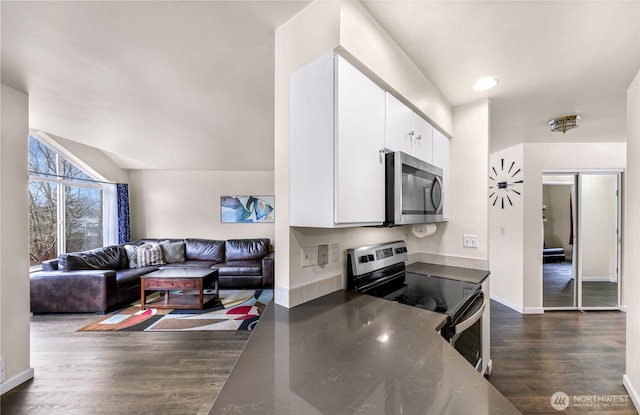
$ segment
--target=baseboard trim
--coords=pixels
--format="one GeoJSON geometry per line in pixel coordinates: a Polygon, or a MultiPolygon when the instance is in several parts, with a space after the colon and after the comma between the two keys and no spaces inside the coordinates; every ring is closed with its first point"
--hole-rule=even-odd
{"type": "Polygon", "coordinates": [[[1,395],[11,390],[34,377],[34,368],[29,368],[29,369],[11,378],[0,384],[0,395],[1,395]]]}
{"type": "Polygon", "coordinates": [[[491,294],[490,297],[493,300],[509,308],[522,314],[523,314],[523,308],[516,305],[500,297],[493,294],[491,294]]]}
{"type": "Polygon", "coordinates": [[[623,374],[623,384],[629,394],[630,397],[637,411],[640,412],[640,396],[631,383],[629,379],[627,374],[623,374]]]}
{"type": "Polygon", "coordinates": [[[544,309],[540,307],[525,307],[523,310],[523,314],[527,314],[525,315],[532,314],[544,314],[544,309]]]}
{"type": "Polygon", "coordinates": [[[583,277],[582,280],[584,282],[616,282],[615,280],[608,277],[583,277]]]}

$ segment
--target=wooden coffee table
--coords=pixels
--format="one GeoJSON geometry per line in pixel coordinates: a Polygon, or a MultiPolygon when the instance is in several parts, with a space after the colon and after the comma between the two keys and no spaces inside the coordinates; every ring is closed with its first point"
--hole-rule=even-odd
{"type": "Polygon", "coordinates": [[[174,308],[197,309],[202,310],[207,302],[219,296],[218,269],[202,268],[175,268],[171,267],[158,270],[141,276],[141,308],[146,309],[147,307],[156,308],[174,308]],[[164,296],[146,303],[146,291],[164,291],[164,296]],[[215,295],[204,295],[204,287],[210,287],[215,284],[215,295]],[[173,290],[181,290],[179,294],[169,294],[173,290]]]}

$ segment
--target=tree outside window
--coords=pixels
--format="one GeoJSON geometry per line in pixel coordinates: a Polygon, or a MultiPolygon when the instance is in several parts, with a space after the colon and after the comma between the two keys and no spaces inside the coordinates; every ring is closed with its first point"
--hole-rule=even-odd
{"type": "Polygon", "coordinates": [[[36,266],[45,260],[56,258],[60,253],[86,250],[103,246],[103,193],[100,185],[94,182],[90,176],[32,135],[29,135],[29,207],[30,229],[30,266],[36,266]]]}

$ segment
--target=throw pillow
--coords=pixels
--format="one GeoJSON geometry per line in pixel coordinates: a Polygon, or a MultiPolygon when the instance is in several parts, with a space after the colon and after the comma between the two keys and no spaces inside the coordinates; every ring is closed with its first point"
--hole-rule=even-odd
{"type": "Polygon", "coordinates": [[[180,241],[172,242],[168,240],[159,243],[161,248],[164,260],[167,264],[181,262],[185,262],[185,241],[180,241]]]}
{"type": "Polygon", "coordinates": [[[64,271],[83,270],[91,270],[95,269],[100,270],[107,269],[116,270],[120,268],[120,255],[121,251],[115,246],[99,248],[87,251],[62,254],[59,257],[59,269],[64,271]]]}
{"type": "Polygon", "coordinates": [[[143,267],[155,265],[161,265],[165,264],[162,254],[162,251],[158,243],[145,243],[147,244],[140,245],[137,250],[137,267],[143,267]]]}
{"type": "Polygon", "coordinates": [[[128,260],[129,268],[137,268],[137,250],[138,246],[134,245],[126,245],[124,246],[128,260]]]}

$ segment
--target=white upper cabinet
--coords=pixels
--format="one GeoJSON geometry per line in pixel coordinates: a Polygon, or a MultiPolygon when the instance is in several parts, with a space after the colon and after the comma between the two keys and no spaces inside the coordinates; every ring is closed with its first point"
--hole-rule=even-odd
{"type": "Polygon", "coordinates": [[[369,222],[380,223],[385,220],[385,169],[383,149],[385,142],[385,92],[379,87],[340,56],[337,56],[337,107],[336,118],[337,122],[336,147],[336,202],[335,223],[348,223],[369,222]]]}
{"type": "Polygon", "coordinates": [[[386,148],[392,151],[401,151],[411,155],[413,151],[413,142],[412,138],[413,132],[413,111],[391,94],[386,93],[386,148]]]}
{"type": "Polygon", "coordinates": [[[385,92],[344,59],[331,53],[323,56],[290,76],[290,226],[327,227],[378,225],[385,221],[384,157],[381,152],[385,144],[385,92]]]}
{"type": "Polygon", "coordinates": [[[410,108],[388,92],[386,94],[386,148],[391,151],[400,151],[414,156],[428,163],[432,163],[432,135],[433,127],[410,108]]]}
{"type": "Polygon", "coordinates": [[[433,129],[433,164],[438,167],[442,168],[443,172],[443,190],[444,194],[443,203],[443,219],[448,219],[449,215],[449,147],[450,143],[448,138],[437,129],[433,129]]]}
{"type": "Polygon", "coordinates": [[[413,143],[414,141],[413,150],[413,155],[417,158],[429,163],[433,163],[433,127],[425,120],[416,114],[414,112],[413,117],[414,128],[413,143]]]}

